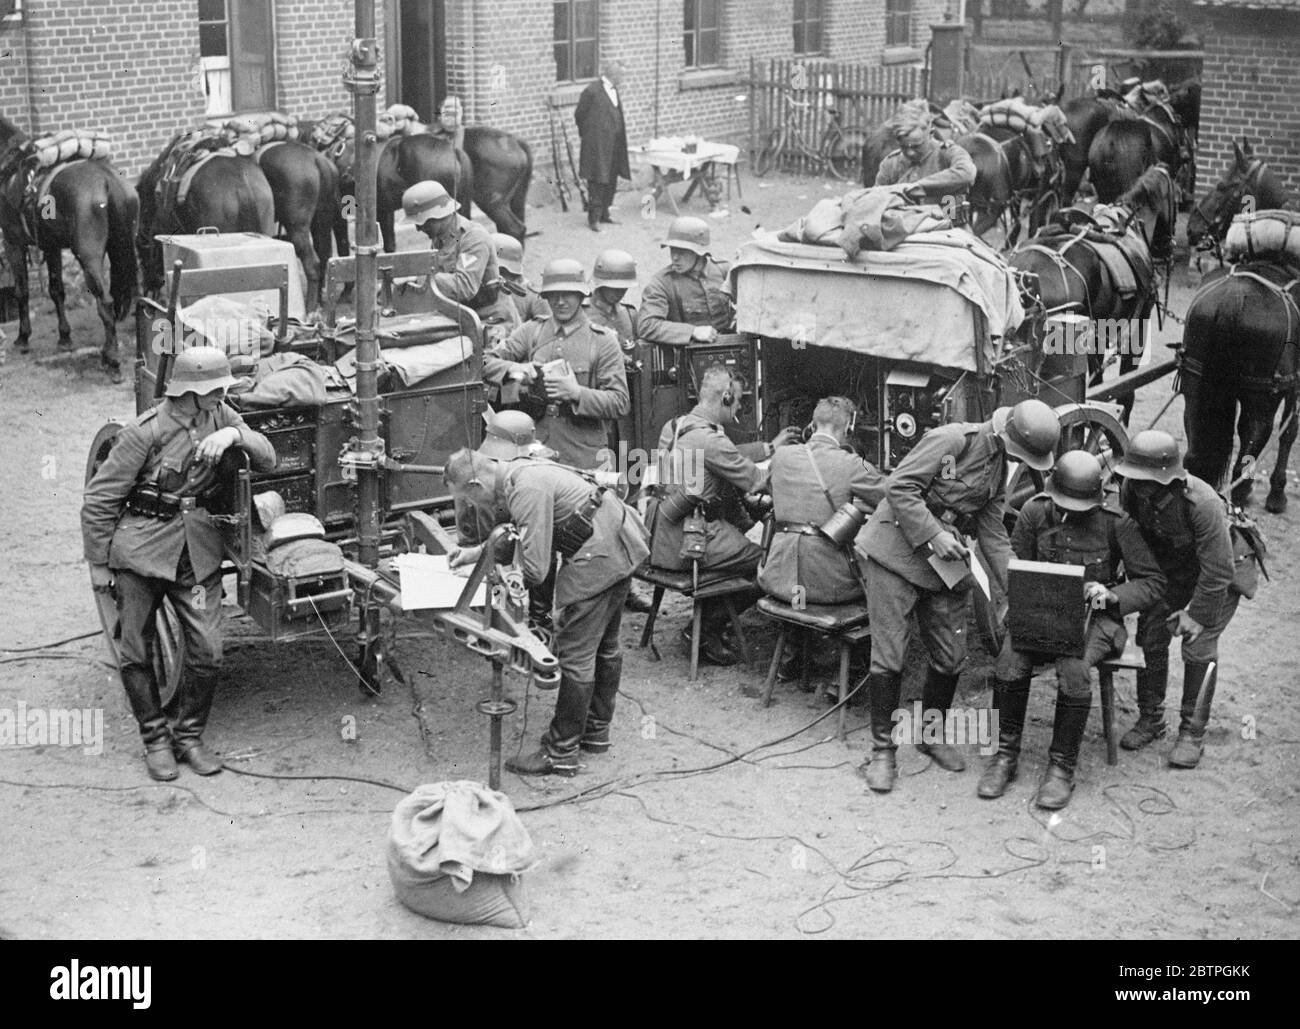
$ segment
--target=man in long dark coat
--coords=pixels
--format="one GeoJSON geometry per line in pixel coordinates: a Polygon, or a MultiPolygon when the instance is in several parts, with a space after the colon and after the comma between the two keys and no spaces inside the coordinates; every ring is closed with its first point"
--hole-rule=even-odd
{"type": "Polygon", "coordinates": [[[610,206],[613,201],[618,178],[631,179],[621,86],[623,81],[623,65],[617,61],[609,61],[603,66],[601,78],[587,85],[580,96],[574,115],[581,139],[579,173],[588,183],[588,225],[592,231],[601,232],[600,224],[616,224],[610,215],[610,206]]]}

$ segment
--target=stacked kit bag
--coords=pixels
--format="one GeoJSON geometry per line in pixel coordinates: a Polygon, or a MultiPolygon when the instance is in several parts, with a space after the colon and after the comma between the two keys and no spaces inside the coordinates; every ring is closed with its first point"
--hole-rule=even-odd
{"type": "Polygon", "coordinates": [[[427,128],[413,108],[402,104],[392,104],[377,120],[376,131],[379,139],[383,140],[395,135],[411,135],[425,132],[427,128]]]}
{"type": "Polygon", "coordinates": [[[235,117],[229,119],[224,123],[223,132],[234,141],[246,143],[255,149],[266,144],[298,139],[297,120],[279,112],[269,112],[260,114],[235,117]]]}
{"type": "Polygon", "coordinates": [[[1225,259],[1231,262],[1254,260],[1280,261],[1300,272],[1300,215],[1284,210],[1262,210],[1235,216],[1225,238],[1223,250],[1225,259]]]}
{"type": "Polygon", "coordinates": [[[33,141],[30,146],[37,167],[43,169],[52,167],[57,164],[78,159],[109,159],[111,150],[110,140],[98,132],[67,129],[33,141]]]}

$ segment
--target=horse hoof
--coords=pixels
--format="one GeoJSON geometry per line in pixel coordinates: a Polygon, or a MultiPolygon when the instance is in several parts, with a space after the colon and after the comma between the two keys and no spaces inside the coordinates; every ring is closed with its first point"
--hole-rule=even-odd
{"type": "Polygon", "coordinates": [[[1265,506],[1265,510],[1270,513],[1279,514],[1286,512],[1288,502],[1285,493],[1281,491],[1270,491],[1265,506]]]}

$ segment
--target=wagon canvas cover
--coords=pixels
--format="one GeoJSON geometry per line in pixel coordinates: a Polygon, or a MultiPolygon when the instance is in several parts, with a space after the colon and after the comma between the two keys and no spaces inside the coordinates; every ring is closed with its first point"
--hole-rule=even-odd
{"type": "Polygon", "coordinates": [[[913,235],[890,251],[863,251],[852,260],[837,247],[782,242],[767,234],[742,246],[730,272],[739,331],[879,357],[976,371],[989,368],[997,350],[998,338],[1013,334],[1025,317],[1012,271],[994,250],[961,229],[913,235]]]}

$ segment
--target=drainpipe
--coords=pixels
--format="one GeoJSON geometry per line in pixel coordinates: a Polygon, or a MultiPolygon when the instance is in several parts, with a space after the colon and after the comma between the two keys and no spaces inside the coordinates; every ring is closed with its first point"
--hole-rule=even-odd
{"type": "Polygon", "coordinates": [[[656,0],[655,26],[656,30],[655,55],[654,104],[654,125],[652,138],[659,138],[660,92],[660,64],[661,42],[661,14],[662,0],[656,0]]]}

